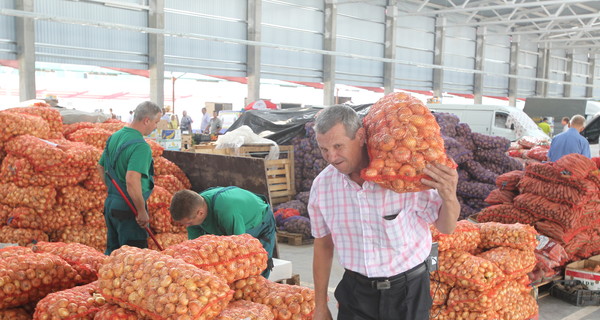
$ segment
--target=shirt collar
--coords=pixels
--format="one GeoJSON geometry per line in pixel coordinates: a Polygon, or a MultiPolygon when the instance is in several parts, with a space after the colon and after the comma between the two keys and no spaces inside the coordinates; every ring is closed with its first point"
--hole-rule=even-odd
{"type": "Polygon", "coordinates": [[[349,175],[343,174],[338,171],[334,168],[338,174],[342,176],[343,183],[345,188],[351,188],[359,190],[361,189],[366,190],[373,190],[375,186],[375,183],[371,181],[365,181],[362,186],[360,186],[349,177],[349,175]]]}

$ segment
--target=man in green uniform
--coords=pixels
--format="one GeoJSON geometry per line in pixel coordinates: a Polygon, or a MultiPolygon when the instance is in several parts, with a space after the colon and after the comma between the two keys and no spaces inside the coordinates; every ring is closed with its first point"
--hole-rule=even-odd
{"type": "Polygon", "coordinates": [[[178,223],[187,226],[188,238],[193,239],[206,234],[221,235],[237,235],[248,233],[259,240],[268,254],[268,266],[262,275],[267,278],[272,268],[272,259],[275,243],[275,222],[272,210],[265,197],[237,187],[216,187],[197,193],[190,190],[181,190],[173,195],[170,210],[173,220],[178,223]]]}
{"type": "Polygon", "coordinates": [[[145,101],[138,105],[135,111],[133,121],[127,126],[116,132],[108,139],[103,153],[98,165],[98,169],[108,188],[108,193],[104,207],[104,212],[107,229],[107,246],[105,254],[110,255],[112,251],[126,245],[142,248],[148,248],[147,239],[148,235],[145,229],[150,221],[146,206],[146,201],[154,188],[153,177],[154,172],[151,148],[144,140],[144,136],[149,134],[156,128],[162,114],[160,107],[153,102],[145,101]],[[138,213],[137,218],[127,204],[123,196],[127,197],[138,213]],[[122,191],[122,195],[113,183],[118,185],[122,191]]]}

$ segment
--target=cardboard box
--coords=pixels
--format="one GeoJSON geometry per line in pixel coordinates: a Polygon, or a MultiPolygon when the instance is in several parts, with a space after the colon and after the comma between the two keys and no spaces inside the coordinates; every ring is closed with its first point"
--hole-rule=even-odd
{"type": "Polygon", "coordinates": [[[274,266],[269,276],[269,280],[274,282],[291,278],[292,276],[292,263],[293,262],[274,258],[273,259],[274,266]]]}
{"type": "Polygon", "coordinates": [[[192,135],[184,134],[181,135],[182,144],[187,144],[189,148],[193,144],[193,140],[192,135]]]}
{"type": "Polygon", "coordinates": [[[164,130],[169,129],[169,122],[166,120],[160,120],[157,124],[157,130],[164,130]]]}
{"type": "Polygon", "coordinates": [[[146,138],[156,141],[160,137],[160,133],[158,129],[156,129],[150,133],[146,138]]]}
{"type": "Polygon", "coordinates": [[[574,262],[567,265],[565,272],[565,280],[580,280],[583,284],[587,285],[590,290],[600,290],[600,273],[584,270],[584,268],[593,268],[600,265],[600,261],[596,261],[588,259],[574,262]]]}
{"type": "Polygon", "coordinates": [[[160,139],[163,140],[181,140],[181,131],[177,129],[167,129],[165,130],[160,130],[160,139]]]}
{"type": "Polygon", "coordinates": [[[175,139],[165,140],[159,139],[157,142],[163,147],[167,150],[169,150],[180,151],[181,147],[181,140],[173,140],[175,139]]]}

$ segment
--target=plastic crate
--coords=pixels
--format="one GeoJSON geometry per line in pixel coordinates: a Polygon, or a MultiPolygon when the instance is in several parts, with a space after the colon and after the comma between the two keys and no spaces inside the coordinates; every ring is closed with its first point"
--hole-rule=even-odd
{"type": "Polygon", "coordinates": [[[574,293],[568,292],[559,287],[556,287],[556,284],[569,285],[574,285],[581,284],[581,281],[577,280],[560,280],[556,281],[553,281],[553,285],[550,289],[550,295],[557,298],[570,303],[576,306],[596,306],[600,305],[600,290],[578,290],[574,293]]]}

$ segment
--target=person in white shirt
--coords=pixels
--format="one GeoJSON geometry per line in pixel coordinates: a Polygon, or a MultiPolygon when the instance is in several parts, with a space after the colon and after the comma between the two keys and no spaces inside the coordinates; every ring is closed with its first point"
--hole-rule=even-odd
{"type": "Polygon", "coordinates": [[[202,108],[202,115],[203,113],[201,124],[201,132],[204,133],[208,127],[210,123],[211,118],[209,114],[208,115],[207,110],[206,108],[202,108]]]}
{"type": "Polygon", "coordinates": [[[561,120],[561,124],[563,125],[563,129],[562,132],[566,132],[570,128],[569,121],[570,123],[570,119],[567,117],[563,117],[561,120]]]}
{"type": "Polygon", "coordinates": [[[129,123],[133,122],[134,117],[134,113],[135,112],[131,111],[130,110],[128,120],[127,122],[129,123]]]}

